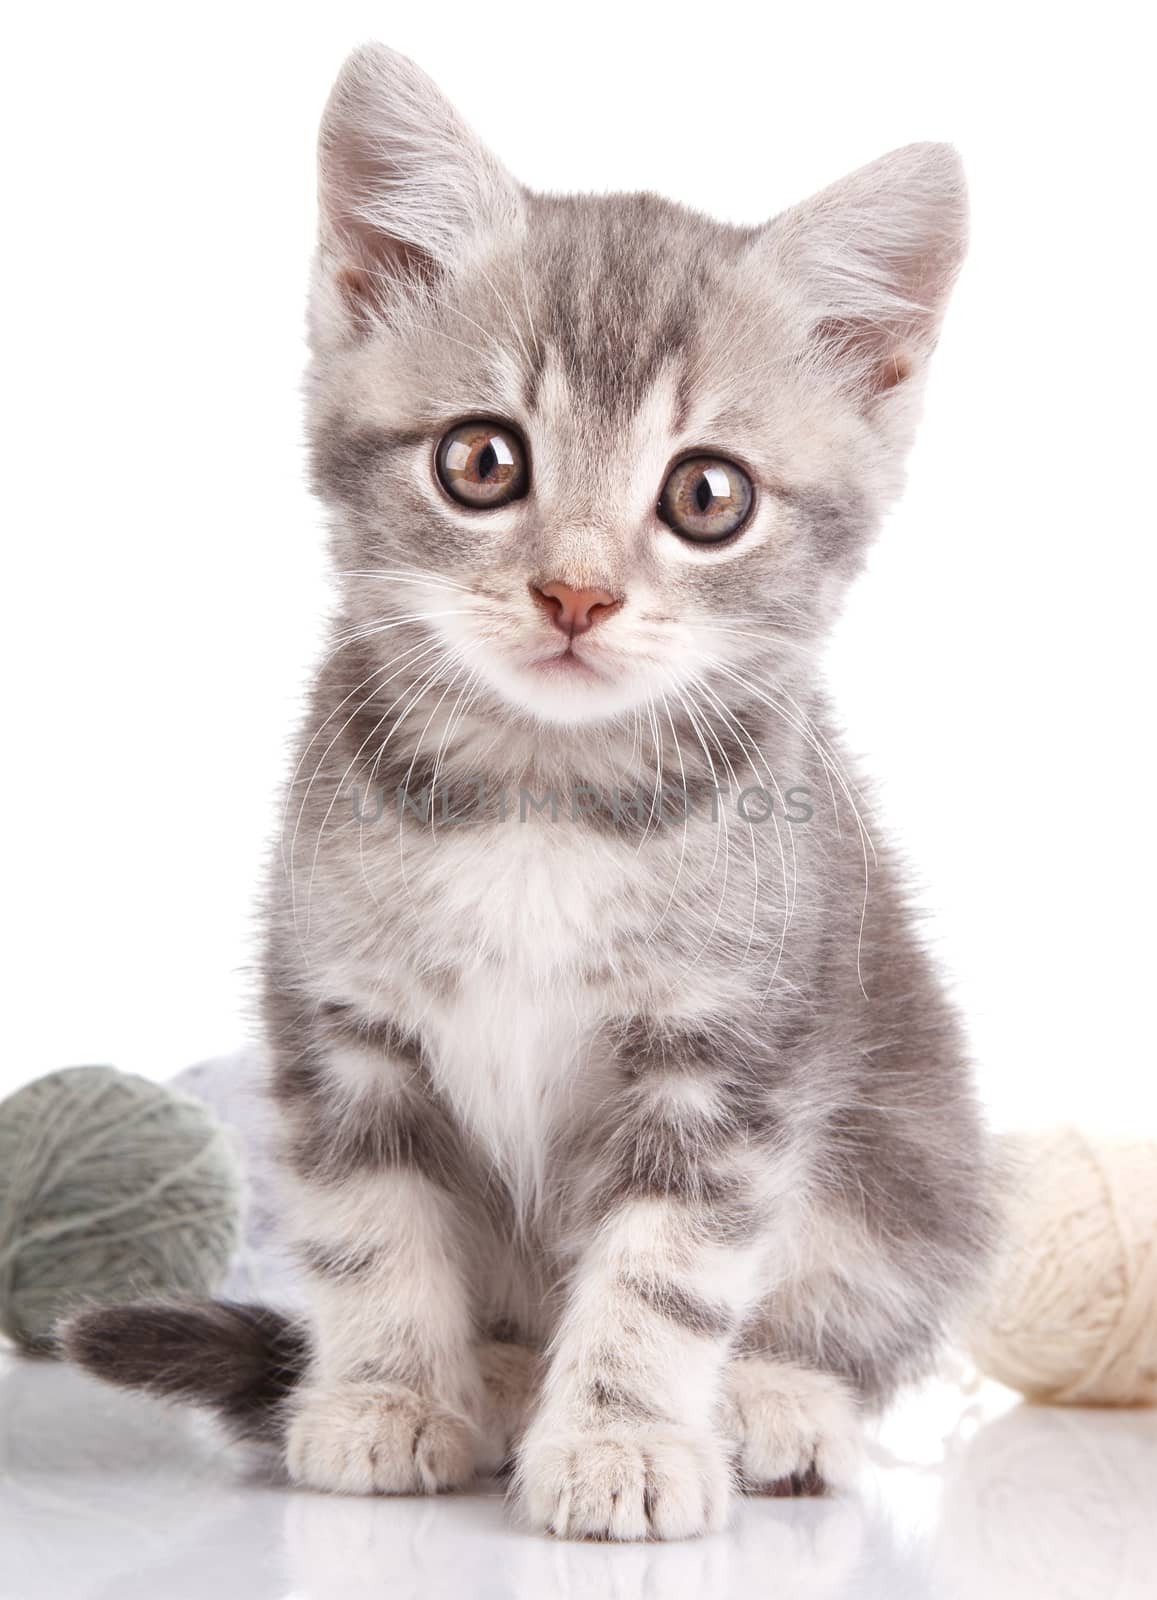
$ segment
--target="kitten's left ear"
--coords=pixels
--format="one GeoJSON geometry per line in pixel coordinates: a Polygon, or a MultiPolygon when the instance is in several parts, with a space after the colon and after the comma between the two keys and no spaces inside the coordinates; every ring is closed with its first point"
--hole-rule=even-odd
{"type": "Polygon", "coordinates": [[[791,280],[807,309],[809,350],[868,406],[917,372],[934,348],[950,292],[966,252],[968,232],[967,192],[958,153],[948,144],[920,143],[895,150],[778,217],[765,230],[759,248],[772,251],[776,271],[791,280]]]}
{"type": "Polygon", "coordinates": [[[370,43],[354,51],[344,64],[325,108],[319,136],[320,268],[345,311],[355,332],[461,262],[480,235],[514,230],[521,206],[520,189],[427,76],[408,58],[383,46],[370,43]]]}

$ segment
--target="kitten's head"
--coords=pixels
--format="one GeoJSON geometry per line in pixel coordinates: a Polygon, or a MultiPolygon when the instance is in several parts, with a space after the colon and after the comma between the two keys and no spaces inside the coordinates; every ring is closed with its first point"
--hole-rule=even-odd
{"type": "Polygon", "coordinates": [[[402,56],[372,45],[348,60],[327,107],[321,135],[321,234],[311,306],[311,424],[316,484],[333,510],[337,563],[349,621],[365,628],[383,665],[397,661],[448,687],[471,684],[508,712],[556,723],[588,722],[718,693],[739,679],[794,679],[805,666],[883,508],[898,490],[927,362],[965,245],[966,209],[960,162],[947,145],[915,144],[888,155],[758,229],[727,226],[650,195],[557,197],[529,194],[501,168],[422,73],[402,56]]]}

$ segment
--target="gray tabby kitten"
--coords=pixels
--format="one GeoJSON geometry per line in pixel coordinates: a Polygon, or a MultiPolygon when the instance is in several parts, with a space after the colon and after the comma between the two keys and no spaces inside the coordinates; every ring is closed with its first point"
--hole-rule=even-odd
{"type": "Polygon", "coordinates": [[[898,150],[760,228],[725,226],[651,195],[532,195],[509,176],[408,59],[373,45],[348,59],[320,131],[321,233],[310,307],[309,425],[317,490],[329,508],[340,605],[303,732],[268,903],[264,1012],[284,1145],[288,1214],[310,1290],[308,1330],[251,1307],[141,1307],[84,1313],[65,1333],[70,1354],[106,1377],[213,1404],[244,1434],[276,1436],[296,1483],[354,1494],[449,1490],[512,1458],[516,1493],[530,1525],[566,1537],[678,1539],[722,1526],[731,1489],[809,1494],[854,1478],[860,1414],[926,1368],[982,1265],[991,1229],[991,1178],[957,1024],[915,933],[894,863],[870,850],[819,685],[816,656],[875,527],[899,490],[927,364],[966,242],[965,185],[953,150],[931,143],[898,150]]]}

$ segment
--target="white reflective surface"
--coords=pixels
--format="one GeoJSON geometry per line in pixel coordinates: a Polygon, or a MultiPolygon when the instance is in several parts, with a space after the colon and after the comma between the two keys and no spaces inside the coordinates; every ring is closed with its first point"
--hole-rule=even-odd
{"type": "Polygon", "coordinates": [[[4,1600],[368,1600],[372,1597],[469,1600],[711,1600],[734,1595],[809,1600],[872,1596],[872,1600],[1151,1600],[1157,1593],[1157,1414],[1046,1410],[1020,1406],[995,1387],[969,1399],[943,1384],[921,1391],[884,1423],[858,1494],[833,1501],[740,1501],[729,1532],[694,1544],[626,1547],[565,1545],[527,1535],[510,1524],[499,1489],[434,1500],[349,1500],[292,1492],[247,1477],[234,1455],[194,1419],[109,1391],[57,1365],[0,1358],[0,1597],[4,1600]]]}

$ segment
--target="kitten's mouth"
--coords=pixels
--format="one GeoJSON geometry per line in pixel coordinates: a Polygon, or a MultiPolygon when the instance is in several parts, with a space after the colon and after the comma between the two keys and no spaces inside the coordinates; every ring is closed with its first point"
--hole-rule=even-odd
{"type": "Polygon", "coordinates": [[[534,660],[530,664],[535,671],[543,674],[577,678],[601,679],[603,675],[575,652],[572,644],[568,644],[565,649],[552,655],[534,660]]]}

